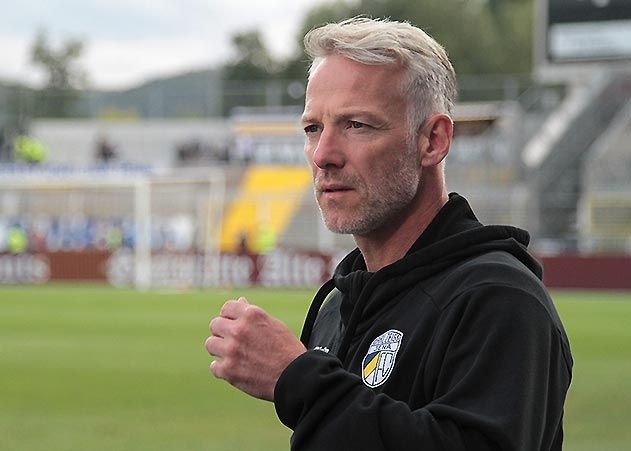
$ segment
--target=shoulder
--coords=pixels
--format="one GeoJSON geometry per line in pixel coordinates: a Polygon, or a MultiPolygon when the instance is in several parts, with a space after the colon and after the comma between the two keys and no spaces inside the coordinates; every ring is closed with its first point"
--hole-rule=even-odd
{"type": "Polygon", "coordinates": [[[457,264],[427,281],[423,288],[429,294],[440,312],[448,309],[471,308],[494,311],[496,315],[504,312],[513,316],[526,313],[523,311],[537,312],[549,318],[556,326],[560,327],[560,320],[547,290],[542,281],[520,261],[508,252],[494,251],[471,258],[457,264]]]}
{"type": "Polygon", "coordinates": [[[339,316],[340,309],[340,305],[342,301],[342,293],[335,287],[328,295],[319,311],[317,316],[316,323],[320,322],[327,319],[331,318],[332,315],[339,316]]]}
{"type": "Polygon", "coordinates": [[[342,299],[341,293],[335,288],[329,295],[318,313],[314,323],[308,345],[309,349],[317,347],[321,349],[327,348],[327,352],[332,350],[335,351],[339,345],[343,330],[343,324],[340,311],[340,306],[342,299]]]}

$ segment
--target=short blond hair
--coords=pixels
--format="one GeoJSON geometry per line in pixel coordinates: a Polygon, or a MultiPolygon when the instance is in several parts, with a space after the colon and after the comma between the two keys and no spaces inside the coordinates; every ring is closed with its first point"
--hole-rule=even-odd
{"type": "Polygon", "coordinates": [[[369,65],[378,65],[399,64],[405,69],[406,77],[401,87],[404,95],[408,100],[407,118],[411,133],[415,135],[417,130],[428,116],[434,113],[452,114],[457,93],[455,72],[444,48],[424,31],[406,22],[391,21],[387,19],[373,19],[362,17],[355,17],[341,22],[328,24],[314,29],[307,33],[304,38],[305,50],[312,61],[309,71],[309,76],[320,62],[329,55],[337,54],[357,62],[369,65]]]}

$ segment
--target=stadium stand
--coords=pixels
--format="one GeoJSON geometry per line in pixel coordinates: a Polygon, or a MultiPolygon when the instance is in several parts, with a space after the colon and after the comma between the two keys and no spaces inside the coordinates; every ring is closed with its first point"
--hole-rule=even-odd
{"type": "Polygon", "coordinates": [[[258,242],[259,234],[266,230],[275,236],[282,236],[299,206],[305,192],[311,184],[311,178],[309,170],[305,167],[261,166],[251,166],[245,170],[238,188],[232,197],[228,200],[224,210],[221,243],[221,250],[232,252],[236,251],[239,244],[239,239],[244,237],[253,245],[258,242]]]}
{"type": "Polygon", "coordinates": [[[592,145],[584,166],[581,181],[583,192],[579,208],[578,223],[580,234],[581,251],[585,253],[631,253],[631,152],[629,146],[631,142],[631,100],[624,107],[615,117],[597,140],[592,145]]]}
{"type": "Polygon", "coordinates": [[[609,125],[631,99],[631,78],[626,74],[619,75],[602,72],[585,84],[575,85],[560,107],[546,123],[540,134],[535,135],[532,141],[525,147],[523,155],[527,170],[527,176],[533,215],[537,220],[530,225],[532,232],[541,239],[554,239],[564,250],[578,251],[577,208],[582,192],[581,176],[584,163],[592,149],[592,145],[599,137],[608,133],[609,125]]]}
{"type": "Polygon", "coordinates": [[[206,164],[213,159],[212,150],[218,151],[227,144],[231,136],[230,126],[222,119],[156,119],[121,121],[115,121],[92,119],[77,119],[69,120],[41,119],[32,122],[31,133],[50,148],[48,161],[53,164],[64,164],[82,166],[98,163],[99,159],[97,154],[99,143],[105,138],[114,147],[116,154],[115,162],[142,164],[149,164],[154,167],[171,168],[178,165],[178,148],[191,142],[197,142],[210,147],[204,156],[206,164]]]}

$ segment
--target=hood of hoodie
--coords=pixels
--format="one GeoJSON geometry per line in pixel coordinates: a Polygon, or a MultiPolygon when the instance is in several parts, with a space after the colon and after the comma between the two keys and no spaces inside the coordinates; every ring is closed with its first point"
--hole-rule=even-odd
{"type": "Polygon", "coordinates": [[[308,341],[316,314],[329,292],[335,287],[342,293],[341,315],[346,331],[339,357],[343,358],[360,322],[365,318],[369,318],[391,299],[420,281],[426,279],[451,266],[478,255],[493,251],[506,251],[519,260],[540,279],[542,278],[542,267],[527,251],[530,238],[527,231],[514,227],[501,225],[485,226],[479,222],[465,198],[455,193],[451,193],[448,201],[420,236],[403,258],[375,272],[367,271],[365,262],[359,249],[355,249],[344,258],[337,267],[331,281],[325,284],[315,297],[306,320],[301,338],[305,344],[308,341]]]}

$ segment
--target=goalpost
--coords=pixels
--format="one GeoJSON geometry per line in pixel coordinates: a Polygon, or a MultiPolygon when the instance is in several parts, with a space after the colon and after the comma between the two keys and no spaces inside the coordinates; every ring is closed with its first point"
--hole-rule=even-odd
{"type": "Polygon", "coordinates": [[[99,172],[80,174],[65,174],[29,173],[22,176],[13,175],[0,179],[0,227],[6,229],[16,223],[26,228],[30,236],[40,241],[41,251],[83,252],[90,250],[127,253],[130,267],[119,271],[118,285],[130,284],[141,290],[162,284],[152,267],[153,255],[158,252],[191,253],[200,252],[206,255],[218,253],[225,194],[225,175],[221,169],[205,169],[198,171],[182,170],[165,175],[99,172]]]}

